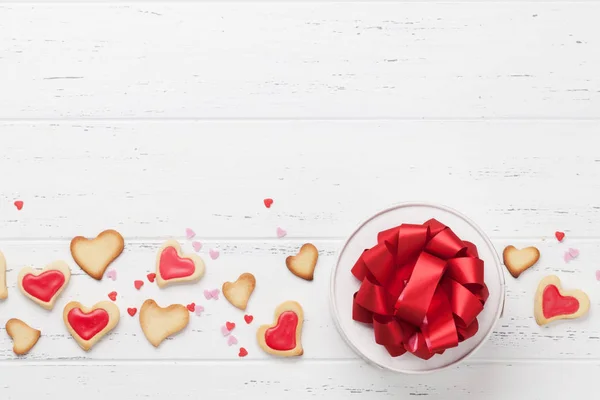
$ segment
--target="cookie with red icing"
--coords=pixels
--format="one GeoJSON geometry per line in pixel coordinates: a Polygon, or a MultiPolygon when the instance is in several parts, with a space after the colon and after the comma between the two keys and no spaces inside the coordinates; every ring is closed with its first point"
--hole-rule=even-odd
{"type": "Polygon", "coordinates": [[[203,277],[205,270],[205,265],[202,259],[197,254],[182,254],[181,248],[178,242],[174,240],[167,240],[161,247],[158,252],[156,262],[156,280],[157,284],[160,288],[176,283],[182,283],[195,282],[199,280],[203,277]]]}
{"type": "Polygon", "coordinates": [[[30,267],[26,267],[21,270],[18,275],[17,280],[18,287],[24,295],[45,309],[50,310],[54,307],[55,302],[69,282],[71,274],[69,266],[63,261],[55,261],[40,270],[36,270],[30,267]]]}
{"type": "Polygon", "coordinates": [[[87,351],[92,347],[118,324],[120,317],[120,313],[118,308],[114,303],[107,301],[102,301],[90,307],[86,307],[75,301],[67,303],[63,311],[63,320],[69,332],[83,350],[87,351]]]}
{"type": "Polygon", "coordinates": [[[288,357],[295,356],[299,356],[303,354],[301,339],[303,320],[303,310],[300,304],[294,301],[286,301],[278,306],[275,311],[274,320],[273,324],[260,326],[257,332],[257,340],[260,347],[266,352],[273,355],[288,357]]]}
{"type": "Polygon", "coordinates": [[[6,282],[6,261],[2,252],[0,252],[0,300],[5,299],[8,297],[8,292],[6,282]]]}
{"type": "Polygon", "coordinates": [[[534,311],[536,322],[541,326],[560,319],[573,319],[578,318],[584,315],[588,312],[590,306],[590,302],[587,294],[580,290],[562,290],[559,278],[553,275],[546,277],[539,283],[535,297],[534,306],[534,311]]]}

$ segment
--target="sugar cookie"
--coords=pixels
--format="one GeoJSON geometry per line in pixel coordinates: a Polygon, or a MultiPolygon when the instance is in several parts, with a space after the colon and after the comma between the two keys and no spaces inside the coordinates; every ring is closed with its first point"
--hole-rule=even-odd
{"type": "Polygon", "coordinates": [[[157,347],[168,337],[182,330],[188,325],[189,319],[189,312],[185,305],[177,304],[173,304],[165,308],[161,307],[152,299],[148,299],[142,305],[139,312],[139,319],[142,330],[148,341],[153,345],[157,347]]]}
{"type": "Polygon", "coordinates": [[[174,240],[169,240],[162,245],[158,252],[156,260],[156,279],[157,285],[161,288],[174,283],[196,282],[201,279],[205,271],[205,266],[203,261],[197,254],[182,254],[180,244],[174,240]]]}
{"type": "Polygon", "coordinates": [[[250,297],[255,289],[256,283],[254,275],[250,273],[242,273],[235,282],[225,282],[222,287],[222,292],[225,298],[235,307],[242,310],[246,309],[250,297]]]}
{"type": "Polygon", "coordinates": [[[560,319],[574,319],[582,316],[588,312],[590,306],[590,302],[587,294],[580,290],[572,290],[566,291],[562,290],[560,281],[557,276],[552,275],[546,277],[540,281],[536,293],[534,303],[534,313],[537,324],[541,326],[560,319]]]}
{"type": "Polygon", "coordinates": [[[295,275],[305,280],[312,281],[318,258],[318,250],[313,244],[307,243],[302,246],[296,256],[290,256],[286,258],[286,264],[288,269],[295,275]]]}
{"type": "Polygon", "coordinates": [[[260,326],[257,332],[257,340],[260,347],[269,354],[287,357],[294,356],[299,356],[303,354],[303,349],[301,343],[301,337],[303,321],[303,311],[301,305],[294,301],[287,301],[276,307],[274,318],[275,322],[270,325],[264,325],[260,326]]]}
{"type": "Polygon", "coordinates": [[[85,272],[96,280],[101,280],[105,271],[108,267],[122,252],[124,248],[124,240],[120,233],[112,229],[103,231],[95,239],[88,239],[82,236],[78,236],[72,239],[70,246],[71,253],[75,261],[81,268],[85,272]]]}
{"type": "Polygon", "coordinates": [[[25,355],[33,348],[40,338],[41,331],[33,328],[24,322],[18,319],[12,318],[7,321],[5,326],[7,334],[10,336],[13,341],[13,352],[17,355],[25,355]]]}
{"type": "Polygon", "coordinates": [[[521,273],[535,264],[540,259],[540,251],[535,247],[527,247],[520,250],[511,245],[504,248],[503,255],[504,263],[507,269],[514,278],[518,278],[521,273]]]}
{"type": "Polygon", "coordinates": [[[41,270],[36,270],[27,266],[19,272],[17,279],[17,284],[22,293],[27,297],[45,309],[50,310],[54,307],[55,302],[69,282],[71,274],[69,266],[63,261],[56,261],[51,263],[41,270]]]}
{"type": "Polygon", "coordinates": [[[89,308],[76,301],[72,301],[67,304],[63,311],[63,320],[69,332],[83,350],[87,351],[92,347],[105,335],[114,328],[118,324],[120,317],[120,313],[118,308],[114,303],[106,301],[99,302],[89,308]]]}
{"type": "Polygon", "coordinates": [[[6,299],[8,296],[8,290],[6,284],[6,261],[4,256],[2,252],[0,252],[0,300],[6,299]]]}

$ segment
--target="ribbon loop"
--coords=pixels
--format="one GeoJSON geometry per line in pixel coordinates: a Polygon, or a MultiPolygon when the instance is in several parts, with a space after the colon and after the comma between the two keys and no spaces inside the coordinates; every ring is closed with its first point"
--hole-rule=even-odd
{"type": "Polygon", "coordinates": [[[380,232],[377,237],[377,245],[364,251],[352,269],[352,274],[361,281],[361,286],[354,296],[352,317],[355,321],[372,324],[376,343],[383,345],[392,357],[400,356],[407,352],[424,359],[428,359],[475,335],[478,329],[477,317],[482,310],[489,293],[484,281],[484,263],[479,257],[475,244],[461,240],[450,228],[432,218],[421,225],[405,224],[380,232]]]}

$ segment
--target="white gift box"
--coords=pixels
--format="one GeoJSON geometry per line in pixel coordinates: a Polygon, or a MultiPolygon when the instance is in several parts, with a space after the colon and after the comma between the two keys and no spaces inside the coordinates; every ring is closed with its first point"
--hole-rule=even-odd
{"type": "Polygon", "coordinates": [[[347,343],[357,354],[370,363],[388,370],[405,373],[428,373],[452,366],[464,360],[482,346],[490,335],[503,310],[505,295],[505,282],[500,260],[496,251],[485,233],[468,218],[455,210],[440,205],[421,203],[403,203],[391,207],[380,212],[363,222],[350,236],[342,246],[332,273],[330,300],[334,320],[340,333],[347,343]],[[359,289],[361,282],[352,275],[351,270],[354,265],[365,249],[373,247],[377,242],[377,233],[405,223],[412,224],[421,224],[432,218],[448,226],[460,238],[476,245],[480,259],[484,261],[484,279],[489,291],[489,296],[482,311],[477,318],[479,325],[478,332],[472,337],[447,350],[442,354],[437,354],[427,361],[408,353],[398,357],[392,357],[384,347],[375,342],[373,329],[371,325],[352,320],[352,306],[353,294],[359,289]]]}

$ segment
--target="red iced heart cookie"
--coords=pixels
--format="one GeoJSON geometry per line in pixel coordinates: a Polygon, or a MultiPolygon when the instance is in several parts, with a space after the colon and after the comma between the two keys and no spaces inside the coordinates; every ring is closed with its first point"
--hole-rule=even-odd
{"type": "Polygon", "coordinates": [[[303,321],[303,311],[301,306],[297,302],[291,301],[287,301],[278,306],[275,312],[275,323],[271,325],[262,325],[257,332],[257,339],[260,347],[266,352],[270,354],[282,356],[299,356],[303,354],[303,349],[301,343],[301,336],[303,321]]]}
{"type": "Polygon", "coordinates": [[[19,273],[18,278],[18,286],[23,294],[44,308],[49,310],[53,308],[54,304],[59,296],[70,280],[70,269],[66,263],[62,261],[57,261],[50,264],[42,270],[35,270],[29,267],[23,268],[19,273]]]}
{"type": "Polygon", "coordinates": [[[588,296],[580,290],[562,291],[559,278],[555,276],[548,276],[539,283],[534,303],[534,312],[537,324],[541,326],[559,319],[574,319],[586,314],[589,309],[590,303],[588,296]]]}
{"type": "Polygon", "coordinates": [[[78,302],[71,302],[66,305],[63,311],[63,320],[69,332],[77,342],[81,348],[87,351],[107,333],[117,325],[120,316],[118,307],[114,304],[107,301],[102,301],[89,308],[82,305],[78,302]]]}
{"type": "Polygon", "coordinates": [[[178,242],[171,240],[164,243],[157,255],[156,268],[156,279],[159,287],[163,287],[173,283],[184,282],[194,282],[200,279],[204,274],[205,266],[201,258],[195,254],[181,254],[181,249],[178,242]]]}

